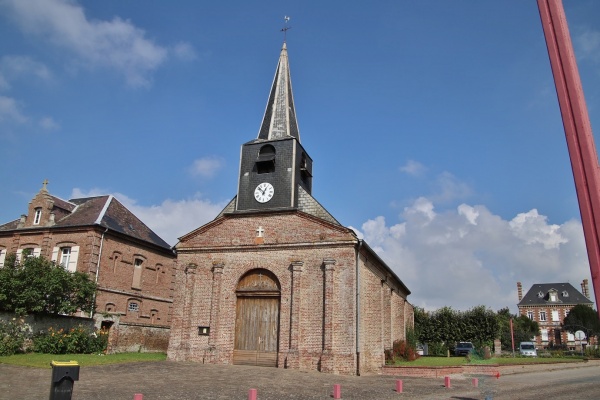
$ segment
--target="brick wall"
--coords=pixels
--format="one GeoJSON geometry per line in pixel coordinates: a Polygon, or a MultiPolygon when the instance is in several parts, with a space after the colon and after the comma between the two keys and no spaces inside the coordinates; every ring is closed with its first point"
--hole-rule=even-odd
{"type": "MultiPolygon", "coordinates": [[[[246,273],[259,268],[268,270],[275,275],[280,287],[278,350],[278,366],[353,375],[357,372],[356,321],[356,238],[348,229],[330,224],[300,213],[283,212],[279,213],[225,216],[184,237],[178,245],[178,263],[171,335],[168,354],[169,359],[216,363],[231,363],[233,359],[237,297],[235,292],[239,281],[246,273]],[[198,336],[198,326],[210,326],[210,336],[198,336]],[[257,241],[257,227],[264,229],[264,235],[257,241]]],[[[380,265],[361,263],[361,314],[360,333],[362,338],[361,367],[365,372],[378,370],[383,364],[383,349],[391,346],[391,341],[404,335],[405,302],[397,290],[393,292],[386,282],[380,265]]]]}

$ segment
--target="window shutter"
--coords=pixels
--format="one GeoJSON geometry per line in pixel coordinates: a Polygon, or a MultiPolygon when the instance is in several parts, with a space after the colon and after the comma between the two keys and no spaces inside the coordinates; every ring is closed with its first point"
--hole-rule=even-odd
{"type": "Polygon", "coordinates": [[[77,269],[77,262],[78,258],[79,246],[72,246],[71,249],[71,254],[67,269],[70,272],[75,272],[77,269]]]}
{"type": "Polygon", "coordinates": [[[51,257],[51,261],[56,262],[58,261],[58,254],[60,249],[58,248],[60,247],[54,247],[52,253],[51,257]]]}
{"type": "Polygon", "coordinates": [[[18,249],[16,253],[16,261],[19,262],[21,261],[23,249],[18,249]]]}
{"type": "Polygon", "coordinates": [[[40,257],[41,253],[41,248],[34,248],[32,256],[33,255],[35,257],[40,257]]]}
{"type": "Polygon", "coordinates": [[[0,249],[0,267],[2,267],[4,266],[5,258],[7,253],[6,249],[2,249],[1,251],[0,249]]]}

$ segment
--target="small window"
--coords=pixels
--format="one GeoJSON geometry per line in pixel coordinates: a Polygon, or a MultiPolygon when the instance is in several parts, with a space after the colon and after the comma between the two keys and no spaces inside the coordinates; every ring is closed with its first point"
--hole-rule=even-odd
{"type": "Polygon", "coordinates": [[[39,225],[41,218],[42,212],[42,208],[38,207],[39,208],[35,208],[35,211],[33,224],[35,225],[39,225]]]}
{"type": "Polygon", "coordinates": [[[534,315],[533,311],[529,311],[527,312],[527,316],[530,320],[534,320],[534,315]]]}
{"type": "Polygon", "coordinates": [[[541,292],[538,292],[537,296],[539,297],[537,298],[542,298],[544,297],[544,293],[540,291],[541,292]]]}
{"type": "Polygon", "coordinates": [[[559,311],[557,310],[552,310],[551,313],[552,317],[552,321],[554,321],[555,322],[560,321],[559,315],[559,311]]]}
{"type": "Polygon", "coordinates": [[[541,311],[540,314],[540,321],[545,322],[547,320],[546,313],[545,311],[541,311]]]}
{"type": "Polygon", "coordinates": [[[563,292],[562,290],[562,296],[565,297],[569,297],[569,295],[568,291],[564,290],[563,292]]]}
{"type": "Polygon", "coordinates": [[[134,262],[134,267],[132,284],[132,288],[140,290],[141,289],[142,277],[142,265],[143,261],[142,259],[136,258],[134,262]]]}
{"type": "Polygon", "coordinates": [[[139,310],[139,305],[138,303],[134,301],[130,301],[128,305],[128,312],[138,312],[139,310]]]}
{"type": "Polygon", "coordinates": [[[61,265],[66,269],[68,268],[71,256],[71,247],[64,247],[60,249],[61,254],[61,258],[60,265],[61,265]]]}

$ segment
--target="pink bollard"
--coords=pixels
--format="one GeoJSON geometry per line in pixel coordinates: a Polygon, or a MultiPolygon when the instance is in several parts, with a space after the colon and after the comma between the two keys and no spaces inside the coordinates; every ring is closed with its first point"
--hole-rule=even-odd
{"type": "Polygon", "coordinates": [[[403,391],[403,384],[402,380],[396,380],[396,392],[398,393],[402,393],[403,391]]]}
{"type": "Polygon", "coordinates": [[[257,400],[257,389],[250,389],[248,395],[248,400],[257,400]]]}
{"type": "Polygon", "coordinates": [[[451,377],[447,376],[443,379],[445,379],[445,386],[446,388],[450,388],[451,386],[450,378],[451,377]]]}
{"type": "Polygon", "coordinates": [[[473,378],[472,381],[472,386],[474,387],[478,387],[478,378],[473,378]]]}
{"type": "Polygon", "coordinates": [[[333,391],[333,399],[341,399],[341,385],[339,384],[334,384],[333,391]]]}
{"type": "Polygon", "coordinates": [[[138,394],[134,394],[134,400],[143,400],[143,394],[137,393],[138,394]]]}

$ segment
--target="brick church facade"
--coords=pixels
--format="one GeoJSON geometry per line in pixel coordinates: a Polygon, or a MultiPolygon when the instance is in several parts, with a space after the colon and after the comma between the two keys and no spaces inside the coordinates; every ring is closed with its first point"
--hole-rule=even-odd
{"type": "Polygon", "coordinates": [[[175,254],[168,244],[160,238],[113,196],[102,196],[64,200],[49,194],[46,181],[42,188],[29,203],[28,212],[18,219],[0,226],[0,268],[4,265],[8,253],[15,253],[19,259],[25,255],[42,256],[63,265],[67,270],[85,273],[98,284],[95,300],[97,306],[96,311],[83,310],[77,314],[82,317],[93,317],[98,327],[103,326],[109,329],[109,351],[167,351],[172,303],[172,291],[175,268],[175,254]]]}
{"type": "Polygon", "coordinates": [[[350,229],[341,225],[312,195],[312,160],[301,144],[291,87],[287,49],[284,42],[258,138],[242,145],[237,195],[214,220],[180,238],[176,247],[178,262],[168,359],[210,363],[245,364],[312,370],[343,374],[358,374],[378,371],[384,363],[384,350],[392,347],[393,340],[406,339],[406,330],[413,325],[413,306],[406,300],[410,292],[400,279],[373,250],[350,229]]]}

